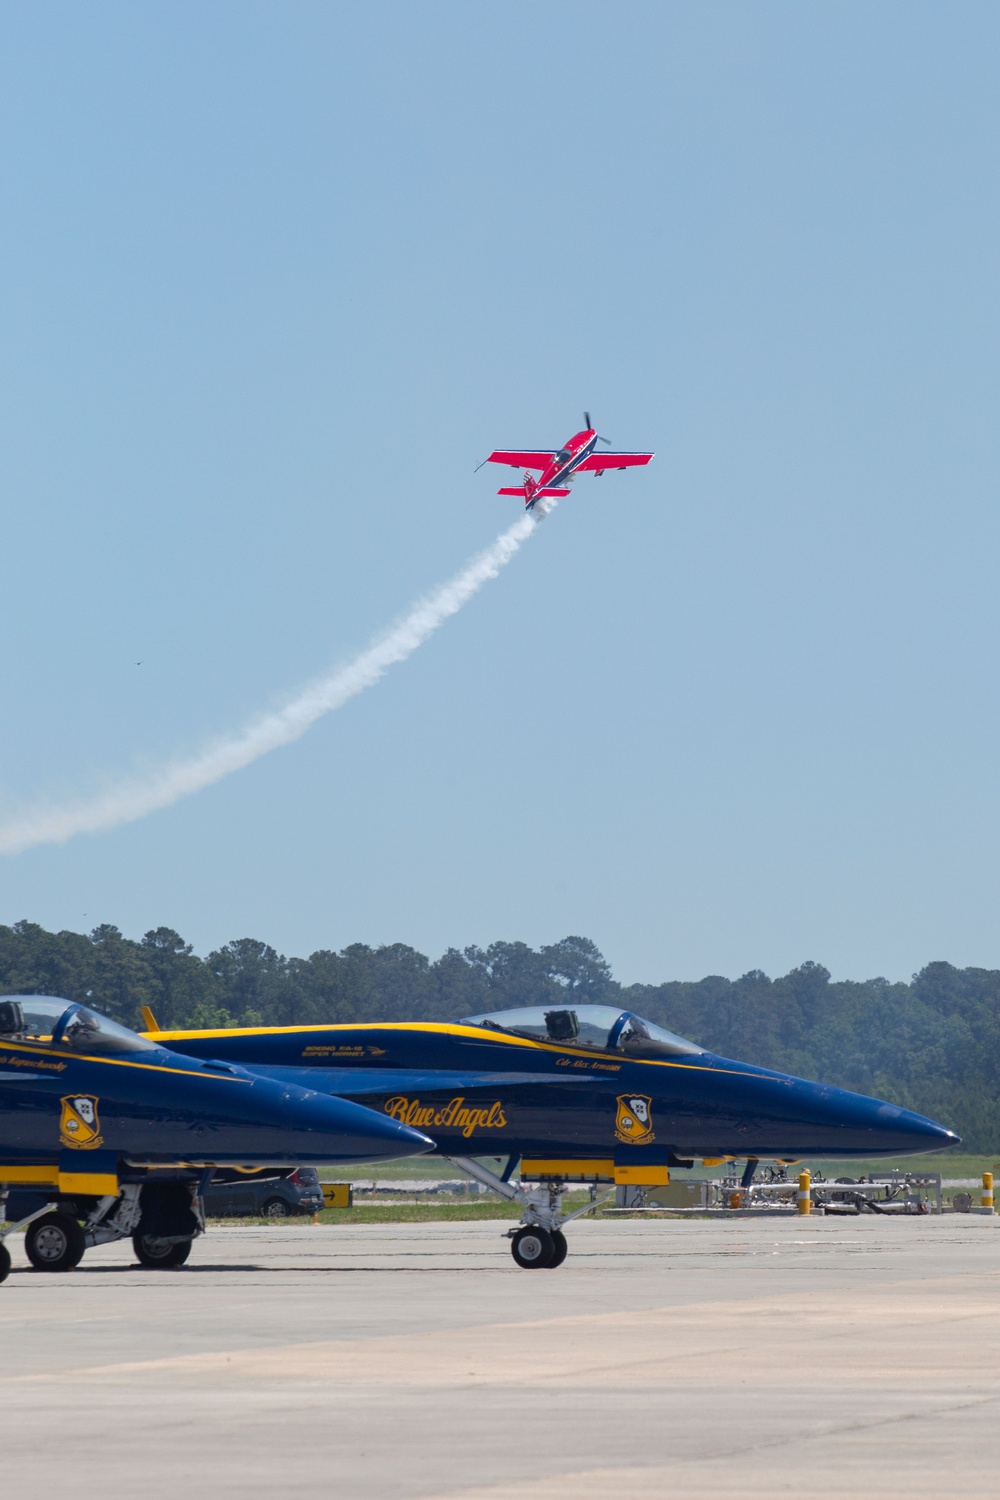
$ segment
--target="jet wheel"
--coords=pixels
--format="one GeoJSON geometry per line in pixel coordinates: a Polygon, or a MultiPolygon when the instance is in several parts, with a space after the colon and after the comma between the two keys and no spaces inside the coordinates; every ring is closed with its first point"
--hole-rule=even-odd
{"type": "Polygon", "coordinates": [[[544,1228],[537,1226],[524,1226],[514,1236],[511,1243],[512,1255],[518,1266],[524,1269],[547,1268],[552,1264],[556,1249],[552,1234],[544,1228]]]}
{"type": "Polygon", "coordinates": [[[0,1242],[0,1284],[4,1281],[10,1273],[11,1267],[11,1257],[6,1245],[0,1242]]]}
{"type": "Polygon", "coordinates": [[[173,1243],[156,1236],[135,1234],[132,1238],[133,1250],[141,1265],[150,1269],[171,1269],[180,1267],[187,1261],[191,1248],[191,1239],[173,1243]]]}
{"type": "Polygon", "coordinates": [[[555,1268],[562,1264],[568,1254],[568,1244],[565,1236],[561,1230],[557,1229],[552,1232],[552,1238],[554,1250],[552,1258],[548,1263],[548,1268],[555,1268]]]}
{"type": "Polygon", "coordinates": [[[43,1215],[28,1226],[25,1236],[25,1249],[31,1263],[36,1270],[48,1272],[64,1272],[74,1269],[83,1257],[85,1246],[84,1232],[77,1220],[64,1213],[54,1211],[43,1215]]]}

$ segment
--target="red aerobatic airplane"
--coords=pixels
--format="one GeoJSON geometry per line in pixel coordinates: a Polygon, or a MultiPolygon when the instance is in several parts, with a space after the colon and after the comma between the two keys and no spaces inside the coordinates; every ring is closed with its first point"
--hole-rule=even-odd
{"type": "Polygon", "coordinates": [[[526,472],[521,487],[499,489],[499,495],[516,495],[523,498],[529,511],[539,500],[548,497],[564,497],[570,493],[568,485],[577,473],[591,472],[599,477],[604,471],[648,464],[654,455],[650,453],[634,452],[596,451],[597,443],[609,441],[599,437],[592,425],[589,413],[584,413],[586,426],[558,450],[496,450],[482,463],[491,462],[541,472],[537,480],[526,472]]]}

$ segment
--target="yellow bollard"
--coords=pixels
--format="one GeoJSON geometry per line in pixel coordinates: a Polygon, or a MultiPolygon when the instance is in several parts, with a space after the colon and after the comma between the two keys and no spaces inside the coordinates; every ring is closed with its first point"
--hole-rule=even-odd
{"type": "Polygon", "coordinates": [[[993,1174],[986,1170],[982,1175],[982,1183],[981,1206],[984,1211],[992,1213],[994,1209],[993,1174]]]}
{"type": "Polygon", "coordinates": [[[797,1196],[797,1210],[800,1215],[809,1215],[811,1211],[811,1177],[808,1169],[799,1174],[799,1184],[797,1196]]]}

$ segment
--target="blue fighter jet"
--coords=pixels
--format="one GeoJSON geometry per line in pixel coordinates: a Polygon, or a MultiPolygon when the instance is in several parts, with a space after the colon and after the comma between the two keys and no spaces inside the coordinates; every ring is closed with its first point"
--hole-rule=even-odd
{"type": "MultiPolygon", "coordinates": [[[[430,1137],[382,1113],[287,1080],[278,1081],[224,1061],[184,1057],[84,1007],[53,996],[0,996],[0,1221],[16,1220],[5,1234],[24,1229],[27,1255],[38,1271],[65,1271],[77,1265],[87,1247],[131,1236],[138,1261],[151,1269],[180,1265],[187,1259],[193,1238],[205,1228],[200,1194],[217,1166],[295,1165],[394,1158],[432,1150],[430,1137]]],[[[10,1271],[10,1255],[0,1236],[0,1282],[10,1271]]]]}
{"type": "Polygon", "coordinates": [[[667,1182],[670,1166],[692,1166],[695,1159],[868,1158],[939,1150],[959,1143],[957,1135],[921,1115],[879,1100],[709,1053],[643,1018],[612,1006],[570,1005],[479,1014],[453,1024],[419,1022],[158,1033],[159,1040],[190,1056],[222,1057],[272,1079],[309,1086],[368,1105],[434,1139],[436,1153],[522,1206],[522,1228],[512,1238],[513,1258],[523,1267],[558,1265],[567,1253],[561,1202],[566,1182],[604,1182],[653,1186],[667,1182]],[[491,1173],[471,1156],[507,1157],[503,1172],[491,1173]],[[519,1160],[521,1180],[542,1184],[530,1190],[509,1181],[519,1160]]]}

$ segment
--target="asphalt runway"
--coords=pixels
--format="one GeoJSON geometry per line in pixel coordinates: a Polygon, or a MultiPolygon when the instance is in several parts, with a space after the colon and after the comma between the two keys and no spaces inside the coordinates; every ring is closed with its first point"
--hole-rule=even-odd
{"type": "Polygon", "coordinates": [[[8,1491],[134,1492],[149,1500],[194,1496],[400,1497],[404,1500],[632,1500],[666,1496],[988,1497],[1000,1492],[996,1439],[1000,1379],[1000,1219],[950,1214],[941,1218],[584,1222],[570,1227],[570,1258],[556,1271],[519,1271],[509,1256],[503,1223],[213,1228],[180,1272],[132,1270],[130,1246],[102,1247],[69,1276],[32,1273],[15,1243],[15,1271],[0,1289],[2,1475],[8,1491]]]}

